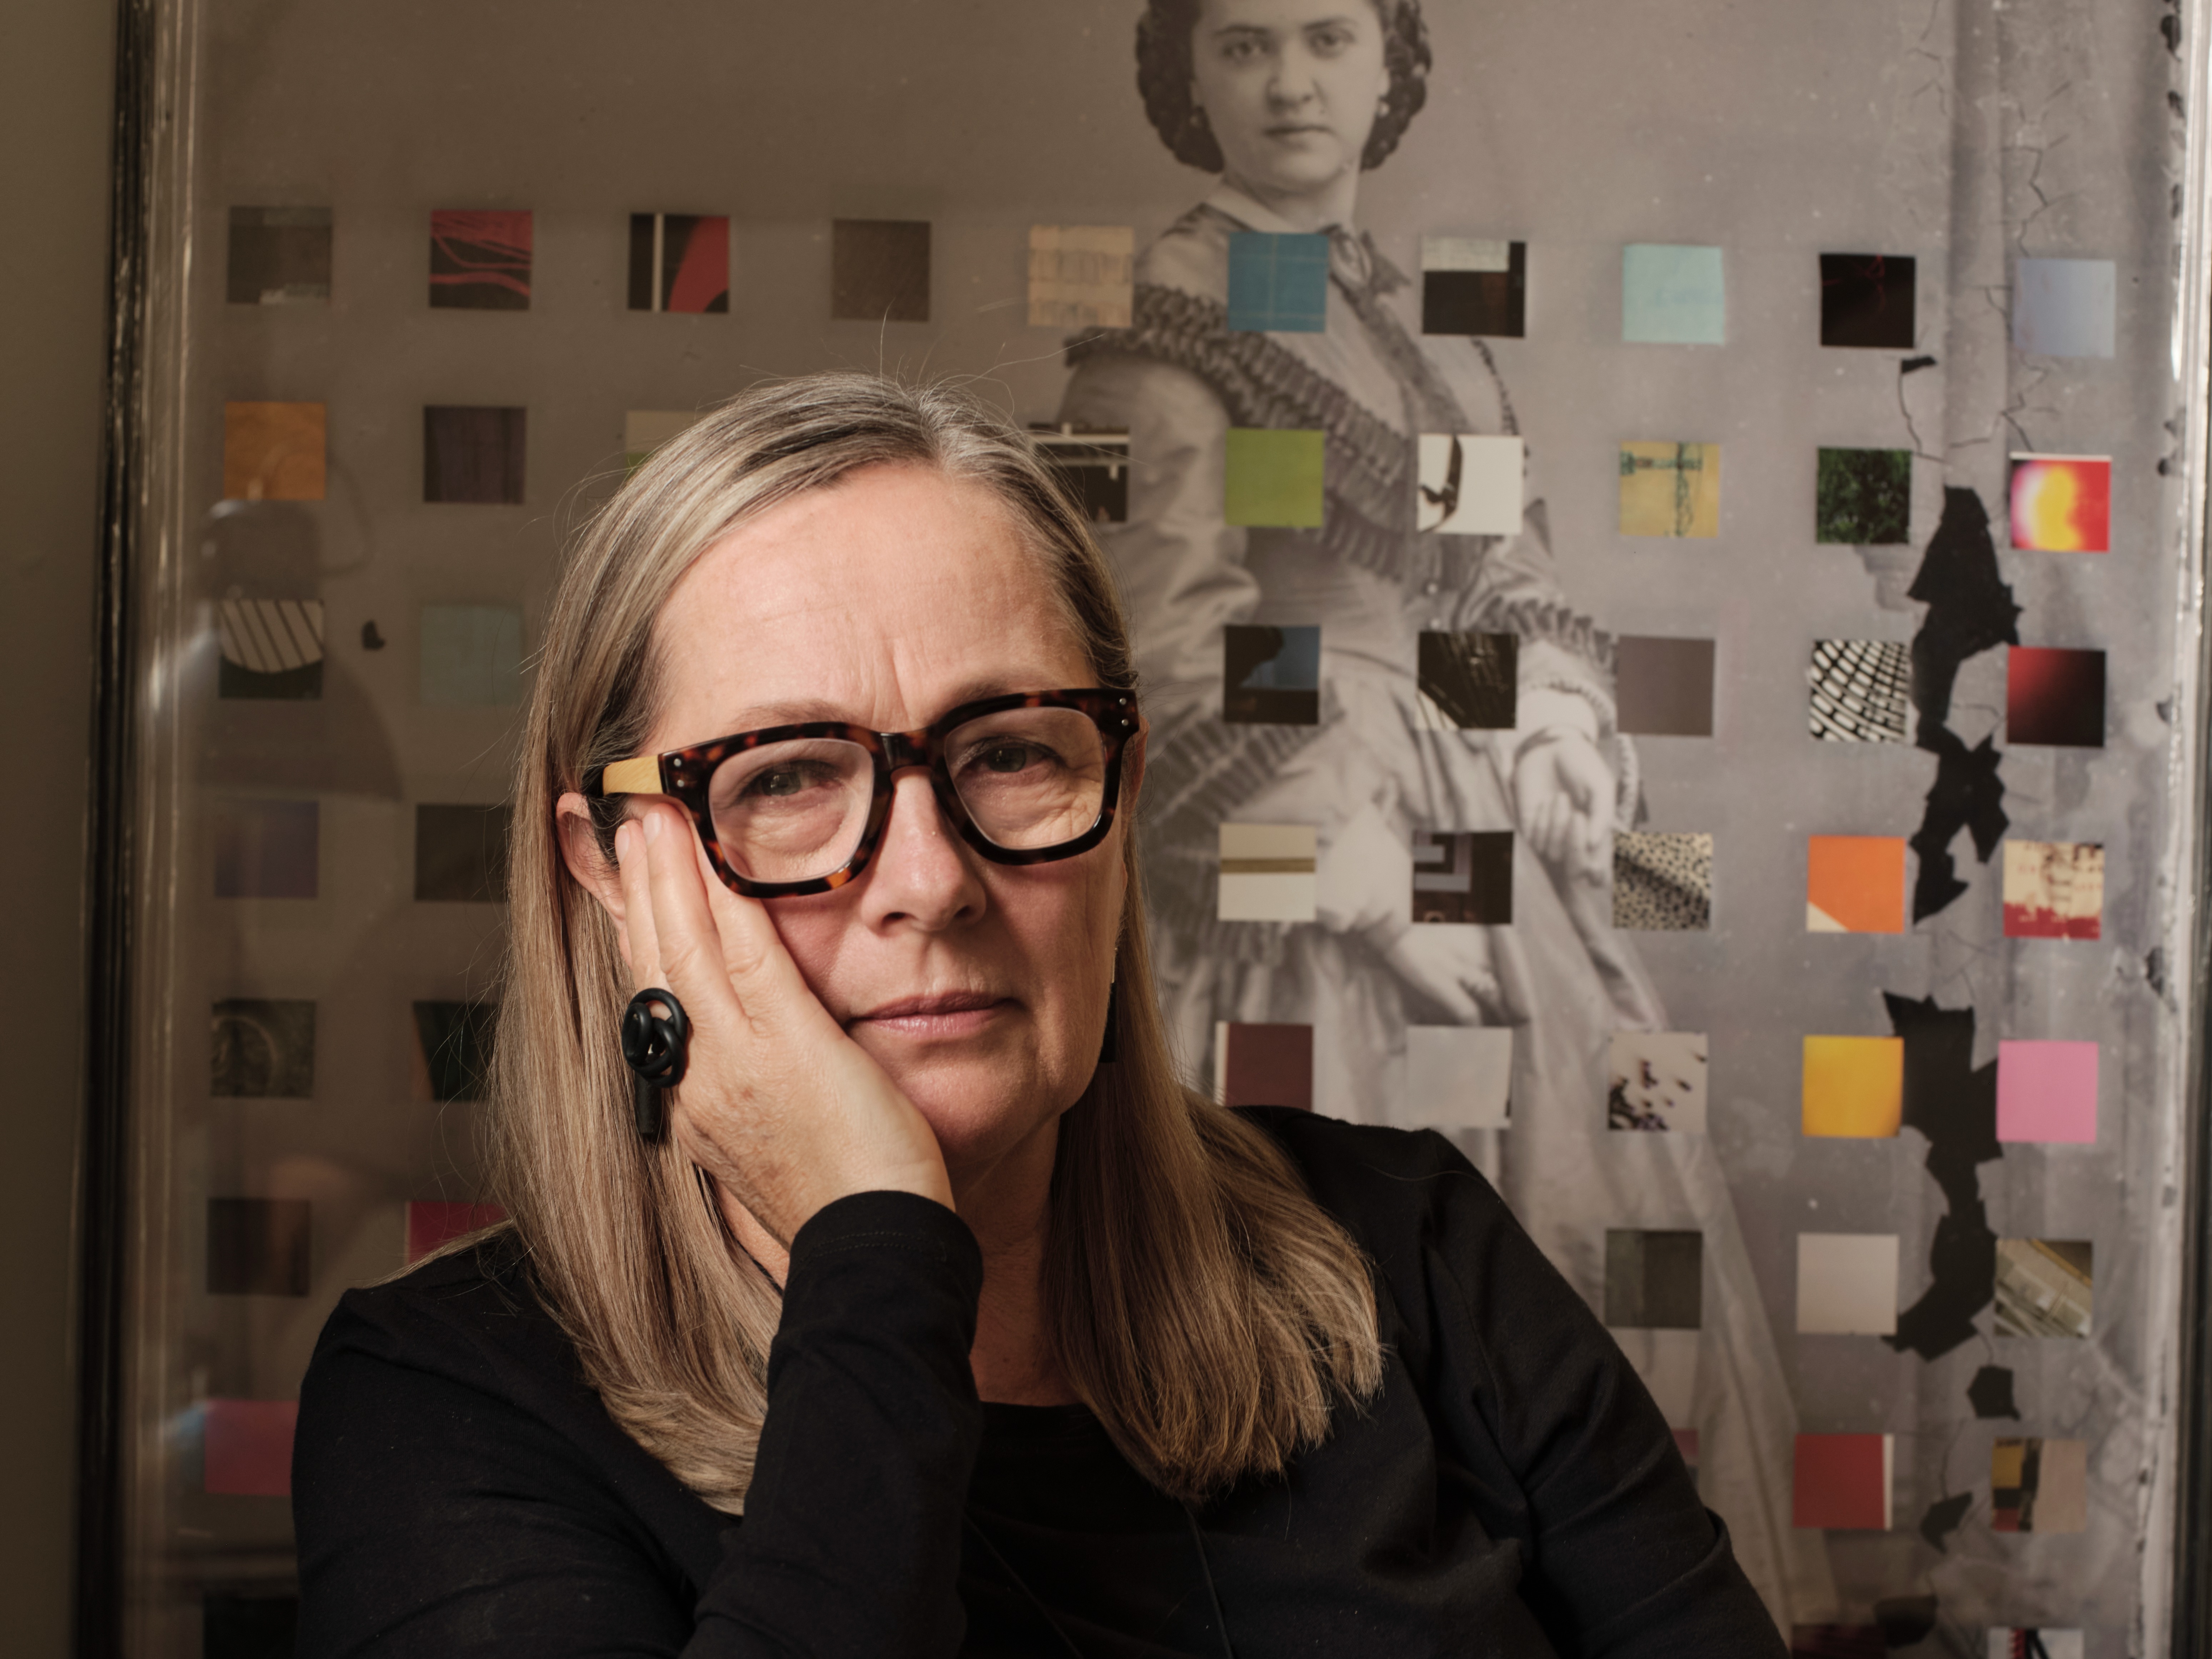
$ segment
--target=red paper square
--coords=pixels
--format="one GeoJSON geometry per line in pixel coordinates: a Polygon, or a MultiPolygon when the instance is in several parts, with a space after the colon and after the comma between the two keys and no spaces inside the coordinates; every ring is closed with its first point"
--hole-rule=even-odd
{"type": "Polygon", "coordinates": [[[1887,1530],[1890,1525],[1888,1437],[1882,1434],[1799,1434],[1796,1438],[1793,1524],[1801,1528],[1887,1530]]]}
{"type": "Polygon", "coordinates": [[[210,1494],[289,1497],[293,1443],[298,1412],[297,1401],[210,1399],[204,1402],[204,1489],[210,1494]]]}

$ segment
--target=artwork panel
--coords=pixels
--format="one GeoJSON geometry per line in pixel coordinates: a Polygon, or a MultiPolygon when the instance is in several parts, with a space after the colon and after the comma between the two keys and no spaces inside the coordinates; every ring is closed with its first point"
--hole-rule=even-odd
{"type": "Polygon", "coordinates": [[[1417,729],[1434,731],[1512,730],[1517,720],[1518,640],[1513,634],[1422,631],[1417,640],[1417,700],[1414,720],[1417,729]]]}
{"type": "Polygon", "coordinates": [[[1715,645],[1713,640],[1621,635],[1615,640],[1615,694],[1618,730],[1632,735],[1712,736],[1714,724],[1715,645]]]}
{"type": "Polygon", "coordinates": [[[1423,334],[1516,338],[1526,335],[1527,251],[1524,242],[1463,237],[1425,235],[1422,239],[1422,329],[1423,334]]]}
{"type": "Polygon", "coordinates": [[[1620,832],[1614,836],[1613,866],[1613,926],[1617,929],[1632,931],[1705,931],[1711,927],[1714,846],[1711,834],[1698,832],[1620,832]]]}
{"type": "Polygon", "coordinates": [[[1320,528],[1323,521],[1324,434],[1319,430],[1231,428],[1227,434],[1224,477],[1224,522],[1230,525],[1258,527],[1320,528]]]}
{"type": "Polygon", "coordinates": [[[498,1008],[495,1003],[443,1000],[416,1001],[411,1006],[415,1042],[411,1069],[413,1097],[439,1103],[466,1102],[484,1099],[496,1035],[498,1008]]]}
{"type": "Polygon", "coordinates": [[[2100,553],[2109,551],[2112,463],[2109,458],[2014,453],[2011,458],[2008,507],[2010,543],[2014,550],[2100,553]]]}
{"type": "Polygon", "coordinates": [[[516,311],[530,308],[534,219],[529,210],[437,210],[431,214],[428,303],[434,308],[516,311]]]}
{"type": "Polygon", "coordinates": [[[506,1218],[506,1209],[495,1203],[460,1200],[410,1200],[405,1206],[405,1261],[410,1265],[455,1240],[493,1225],[506,1218]]]}
{"type": "Polygon", "coordinates": [[[1814,836],[1808,838],[1806,930],[1816,933],[1902,933],[1905,927],[1906,842],[1901,837],[1832,836],[1814,836]]]}
{"type": "Polygon", "coordinates": [[[1418,446],[1419,474],[1415,507],[1416,529],[1442,534],[1504,536],[1516,533],[1522,525],[1525,450],[1519,436],[1424,433],[1418,446]]]}
{"type": "Polygon", "coordinates": [[[518,607],[489,605],[428,605],[422,611],[418,697],[422,705],[435,707],[513,707],[520,703],[523,617],[518,607]]]}
{"type": "Polygon", "coordinates": [[[1409,918],[1417,924],[1510,925],[1513,915],[1513,831],[1437,832],[1414,830],[1412,836],[1412,872],[1409,918]]]}
{"type": "Polygon", "coordinates": [[[1513,1028],[1421,1025],[1407,1026],[1404,1100],[1389,1121],[1403,1128],[1435,1128],[1447,1133],[1478,1129],[1503,1129],[1510,1127],[1515,1042],[1513,1028]]]}
{"type": "Polygon", "coordinates": [[[1610,1041],[1610,1080],[1607,1105],[1608,1127],[1611,1130],[1687,1133],[1706,1133],[1709,1082],[1708,1041],[1705,1033],[1625,1030],[1615,1032],[1610,1041]]]}
{"type": "Polygon", "coordinates": [[[1816,472],[1814,541],[1823,544],[1879,545],[1905,544],[1911,541],[1912,458],[1910,450],[1820,448],[1816,472]]]}
{"type": "Polygon", "coordinates": [[[1623,250],[1623,340],[1631,343],[1719,345],[1726,343],[1726,310],[1723,250],[1711,246],[1631,244],[1623,250]]]}
{"type": "Polygon", "coordinates": [[[928,222],[838,219],[832,222],[831,319],[879,323],[929,321],[932,299],[932,227],[928,222]]]}
{"type": "Polygon", "coordinates": [[[1717,536],[1720,489],[1721,446],[1716,443],[1638,441],[1622,443],[1619,449],[1620,489],[1619,529],[1624,536],[1708,539],[1717,536]]]}
{"type": "Polygon", "coordinates": [[[223,453],[223,498],[240,501],[322,501],[326,490],[326,405],[318,402],[227,402],[224,406],[223,453]]]}
{"type": "Polygon", "coordinates": [[[276,208],[234,206],[229,210],[226,300],[231,304],[280,305],[326,302],[331,297],[333,225],[331,209],[311,207],[276,208]]]}
{"type": "Polygon", "coordinates": [[[202,1402],[203,1489],[210,1494],[289,1498],[293,1446],[299,1408],[297,1400],[210,1399],[202,1402]]]}
{"type": "Polygon", "coordinates": [[[220,600],[217,608],[219,649],[217,695],[221,700],[316,701],[322,696],[325,652],[323,603],[319,599],[250,599],[234,595],[220,600]]]}
{"type": "Polygon", "coordinates": [[[1124,524],[1129,517],[1129,434],[1126,432],[1100,432],[1075,428],[1031,426],[1030,441],[1075,505],[1075,510],[1095,525],[1124,524]]]}
{"type": "Polygon", "coordinates": [[[1231,624],[1224,629],[1223,720],[1233,724],[1286,724],[1311,726],[1319,723],[1322,629],[1313,625],[1276,626],[1231,624]]]}
{"type": "Polygon", "coordinates": [[[1905,1047],[1902,1038],[1844,1036],[1807,1036],[1802,1046],[1802,1133],[1811,1138],[1890,1138],[1898,1135],[1903,1121],[1905,1047]]]}
{"type": "Polygon", "coordinates": [[[2013,343],[2021,352],[2057,357],[2112,358],[2116,349],[2117,266],[2112,260],[2021,258],[2016,261],[2012,302],[2013,343]]]}
{"type": "Polygon", "coordinates": [[[2007,1040],[1999,1042],[1996,1085],[1996,1139],[2002,1143],[2029,1142],[2093,1145],[2097,1138],[2099,1045],[2094,1041],[2007,1040]]]}
{"type": "Polygon", "coordinates": [[[1987,1633],[1986,1659],[2086,1659],[2082,1631],[2076,1629],[2012,1626],[1990,1629],[1987,1633]]]}
{"type": "Polygon", "coordinates": [[[654,451],[704,418],[702,410],[629,410],[624,413],[623,444],[626,471],[635,471],[654,451]]]}
{"type": "Polygon", "coordinates": [[[2051,842],[2008,839],[2003,845],[2003,929],[2007,937],[2096,940],[2100,935],[2106,848],[2096,843],[2051,842]]]}
{"type": "Polygon", "coordinates": [[[1996,1250],[1995,1330],[2001,1336],[2084,1340],[2090,1336],[2094,1307],[2094,1245],[2089,1240],[1998,1239],[1996,1250]]]}
{"type": "Polygon", "coordinates": [[[1317,836],[1313,826],[1223,823],[1219,828],[1219,877],[1218,915],[1219,921],[1297,922],[1315,921],[1317,901],[1316,860],[1317,836]]]}
{"type": "Polygon", "coordinates": [[[511,810],[508,806],[423,803],[416,807],[414,897],[425,902],[506,902],[507,850],[511,828],[511,810]]]}
{"type": "Polygon", "coordinates": [[[1908,741],[1911,686],[1910,647],[1904,641],[1850,640],[1815,641],[1807,676],[1809,695],[1808,727],[1811,737],[1822,741],[1901,744],[1908,741]]]}
{"type": "Polygon", "coordinates": [[[1131,325],[1133,302],[1134,232],[1131,226],[1032,225],[1029,233],[1028,319],[1031,327],[1073,328],[1123,328],[1131,325]]]}
{"type": "Polygon", "coordinates": [[[218,798],[210,803],[214,849],[214,895],[218,898],[315,898],[319,886],[319,810],[318,802],[259,799],[218,798]]]}
{"type": "Polygon", "coordinates": [[[521,504],[525,499],[527,410],[517,406],[426,406],[424,411],[424,502],[446,504],[521,504]]]}
{"type": "Polygon", "coordinates": [[[1704,1236],[1693,1231],[1607,1230],[1605,1236],[1604,1323],[1613,1328],[1697,1329],[1702,1325],[1704,1236]]]}
{"type": "Polygon", "coordinates": [[[1888,1335],[1897,1331],[1899,1244],[1898,1235],[1800,1233],[1798,1239],[1796,1328],[1800,1334],[1888,1335]]]}
{"type": "Polygon", "coordinates": [[[313,1097],[316,1046],[316,1002],[307,1000],[233,998],[216,1000],[211,1012],[210,1093],[214,1097],[307,1099],[313,1097]]]}
{"type": "Polygon", "coordinates": [[[2100,748],[2105,743],[2106,664],[2103,650],[2013,647],[2008,652],[2006,735],[2013,744],[2100,748]]]}
{"type": "Polygon", "coordinates": [[[310,1205],[307,1200],[246,1197],[210,1197],[206,1201],[206,1279],[209,1294],[305,1297],[310,1292],[310,1205]]]}
{"type": "Polygon", "coordinates": [[[1330,240],[1323,234],[1238,231],[1230,234],[1226,326],[1232,331],[1322,332],[1327,327],[1330,240]]]}
{"type": "Polygon", "coordinates": [[[1793,1524],[1799,1528],[1853,1530],[1888,1530],[1893,1524],[1893,1440],[1889,1435],[1876,1433],[1799,1433],[1795,1437],[1793,1481],[1793,1524]]]}
{"type": "Polygon", "coordinates": [[[1998,1438],[1993,1444],[1991,1457],[1992,1530],[1999,1533],[2024,1532],[2078,1534],[2087,1527],[2087,1442],[2028,1437],[1998,1438]]]}
{"type": "Polygon", "coordinates": [[[1863,253],[1820,254],[1820,343],[1825,346],[1911,351],[1915,343],[1917,261],[1913,257],[1863,253]]]}
{"type": "Polygon", "coordinates": [[[1313,1108],[1313,1029],[1310,1024],[1223,1022],[1214,1027],[1215,1095],[1225,1106],[1270,1105],[1310,1111],[1313,1108]]]}

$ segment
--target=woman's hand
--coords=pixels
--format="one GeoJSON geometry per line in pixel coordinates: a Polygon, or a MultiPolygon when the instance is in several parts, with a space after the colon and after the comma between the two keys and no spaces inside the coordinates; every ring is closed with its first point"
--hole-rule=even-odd
{"type": "Polygon", "coordinates": [[[866,1190],[903,1190],[953,1204],[946,1168],[931,1127],[879,1066],[845,1034],[804,981],[761,902],[735,895],[715,876],[690,826],[672,805],[653,801],[616,833],[627,947],[635,988],[665,987],[682,1000],[691,1025],[688,1071],[673,1096],[672,1129],[682,1149],[778,1240],[786,1244],[810,1217],[836,1198],[866,1190]]]}
{"type": "Polygon", "coordinates": [[[1521,833],[1541,859],[1574,880],[1602,882],[1607,872],[1607,843],[1617,786],[1613,769],[1594,741],[1578,731],[1561,729],[1541,733],[1522,745],[1513,763],[1512,788],[1521,833]]]}

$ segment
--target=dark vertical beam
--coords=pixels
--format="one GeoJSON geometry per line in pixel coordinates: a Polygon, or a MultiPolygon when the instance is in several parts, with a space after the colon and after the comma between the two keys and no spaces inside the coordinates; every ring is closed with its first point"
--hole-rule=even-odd
{"type": "Polygon", "coordinates": [[[131,1200],[131,942],[134,904],[136,706],[134,574],[143,513],[144,365],[155,105],[156,19],[154,0],[120,0],[117,16],[106,380],[100,473],[100,540],[94,647],[87,951],[86,1127],[81,1181],[78,1358],[80,1393],[74,1651],[82,1659],[120,1659],[123,1639],[125,1447],[128,1431],[125,1354],[131,1200]]]}

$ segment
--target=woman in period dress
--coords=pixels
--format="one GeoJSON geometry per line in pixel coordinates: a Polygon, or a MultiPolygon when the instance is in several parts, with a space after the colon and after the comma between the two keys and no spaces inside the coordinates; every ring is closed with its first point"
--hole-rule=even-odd
{"type": "Polygon", "coordinates": [[[1606,1134],[1611,1034],[1667,1029],[1659,995],[1612,925],[1611,836],[1635,814],[1634,752],[1616,730],[1609,640],[1557,586],[1538,500],[1517,536],[1443,535],[1420,527],[1418,436],[1517,434],[1514,409],[1489,351],[1478,339],[1422,337],[1413,286],[1352,222],[1359,173],[1389,156],[1423,102],[1431,50],[1416,0],[1152,0],[1138,27],[1139,82],[1149,116],[1177,158],[1221,179],[1140,257],[1131,326],[1073,339],[1063,423],[1131,434],[1127,522],[1100,528],[1131,614],[1151,721],[1146,872],[1164,1012],[1188,1062],[1207,1054],[1219,1021],[1310,1024],[1315,1108],[1345,1116],[1453,1127],[1449,1108],[1407,1098],[1407,1028],[1423,1024],[1512,1027],[1511,1133],[1474,1146],[1547,1254],[1595,1301],[1607,1227],[1693,1227],[1705,1235],[1705,1328],[1693,1351],[1653,1333],[1619,1332],[1680,1427],[1702,1430],[1700,1479],[1735,1529],[1741,1559],[1779,1619],[1819,1616],[1832,1589],[1816,1534],[1793,1533],[1784,1510],[1796,1416],[1722,1172],[1704,1137],[1606,1134]],[[1315,924],[1218,920],[1220,824],[1312,824],[1320,850],[1315,924]],[[1224,490],[1231,428],[1316,428],[1324,434],[1324,516],[1318,530],[1228,524],[1224,490]],[[1328,236],[1326,323],[1313,331],[1231,331],[1227,307],[1231,238],[1249,232],[1328,236]],[[1510,926],[1423,926],[1412,921],[1412,845],[1418,834],[1514,830],[1510,926]],[[1224,722],[1225,627],[1321,626],[1320,720],[1311,726],[1224,722]],[[1415,674],[1421,633],[1516,635],[1517,715],[1512,730],[1443,730],[1415,674]]]}

